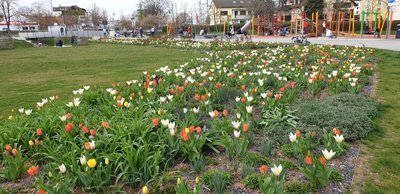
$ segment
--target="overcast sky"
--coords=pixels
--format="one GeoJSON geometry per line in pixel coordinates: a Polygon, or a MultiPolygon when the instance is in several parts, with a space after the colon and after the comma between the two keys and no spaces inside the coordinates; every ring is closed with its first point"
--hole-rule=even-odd
{"type": "MultiPolygon", "coordinates": [[[[134,12],[133,11],[137,9],[137,7],[139,0],[52,0],[52,3],[53,7],[59,6],[60,5],[65,6],[76,5],[83,8],[87,9],[91,7],[91,5],[96,4],[98,7],[107,9],[111,17],[111,14],[115,13],[115,17],[119,17],[122,13],[125,15],[130,15],[134,12]]],[[[174,3],[176,3],[177,7],[183,9],[182,7],[186,6],[187,9],[191,7],[195,1],[196,0],[173,0],[174,3]]],[[[19,6],[28,6],[32,5],[32,3],[40,1],[41,0],[17,0],[19,6]]]]}

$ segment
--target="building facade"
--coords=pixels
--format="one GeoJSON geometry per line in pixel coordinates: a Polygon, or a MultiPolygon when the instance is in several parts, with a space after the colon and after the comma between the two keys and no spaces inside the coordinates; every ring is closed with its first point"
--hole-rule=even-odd
{"type": "Polygon", "coordinates": [[[211,25],[218,24],[222,24],[227,21],[231,23],[230,24],[234,23],[235,24],[244,24],[246,21],[251,19],[251,13],[249,9],[248,8],[248,4],[251,2],[248,0],[214,0],[212,1],[210,23],[211,25]]]}

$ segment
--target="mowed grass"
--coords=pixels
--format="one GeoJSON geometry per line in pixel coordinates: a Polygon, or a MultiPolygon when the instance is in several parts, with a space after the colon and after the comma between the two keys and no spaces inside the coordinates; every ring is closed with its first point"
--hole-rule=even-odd
{"type": "Polygon", "coordinates": [[[0,50],[0,117],[4,118],[8,116],[12,109],[17,109],[21,107],[30,108],[35,108],[36,102],[41,101],[41,98],[58,95],[63,99],[71,99],[73,95],[72,91],[81,88],[85,85],[107,87],[114,83],[124,83],[129,80],[134,79],[138,79],[140,74],[145,71],[151,72],[163,66],[172,66],[183,63],[196,57],[200,57],[205,55],[198,52],[193,52],[175,49],[125,45],[99,44],[90,44],[92,45],[69,48],[56,48],[52,47],[32,48],[20,48],[12,50],[0,50]]]}
{"type": "Polygon", "coordinates": [[[366,161],[367,165],[361,164],[365,169],[361,168],[355,175],[356,179],[354,183],[355,192],[370,193],[400,193],[400,142],[400,63],[400,52],[379,50],[375,53],[379,59],[378,72],[378,85],[376,94],[376,98],[380,103],[378,118],[376,120],[378,130],[368,136],[368,138],[362,142],[360,156],[361,163],[366,161]]]}

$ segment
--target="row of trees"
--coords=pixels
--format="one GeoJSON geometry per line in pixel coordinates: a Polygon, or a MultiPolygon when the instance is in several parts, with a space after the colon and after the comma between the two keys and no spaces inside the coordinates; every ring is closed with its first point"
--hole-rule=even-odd
{"type": "Polygon", "coordinates": [[[10,30],[11,19],[13,18],[20,21],[20,18],[24,17],[37,22],[41,30],[46,30],[48,26],[52,26],[55,23],[59,24],[63,24],[67,26],[75,26],[81,24],[85,26],[94,28],[96,29],[102,25],[107,25],[108,23],[109,17],[106,9],[102,9],[95,4],[94,4],[87,10],[87,14],[79,10],[74,10],[64,11],[62,16],[53,16],[48,10],[44,9],[42,4],[39,2],[35,2],[30,5],[32,6],[18,6],[17,0],[0,0],[0,16],[3,18],[7,25],[7,29],[10,30]],[[82,22],[82,16],[84,16],[82,22]]]}

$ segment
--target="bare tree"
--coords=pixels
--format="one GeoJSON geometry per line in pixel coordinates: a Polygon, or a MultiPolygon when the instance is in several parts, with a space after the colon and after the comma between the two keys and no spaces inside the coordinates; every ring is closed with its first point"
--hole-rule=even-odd
{"type": "Polygon", "coordinates": [[[140,26],[143,26],[145,28],[150,28],[155,26],[159,26],[163,21],[161,17],[157,15],[148,15],[144,17],[140,22],[140,26]]]}
{"type": "Polygon", "coordinates": [[[165,16],[168,11],[165,11],[170,7],[170,3],[172,3],[168,0],[140,0],[139,4],[139,8],[143,9],[144,13],[144,16],[151,15],[156,15],[165,16]]]}
{"type": "Polygon", "coordinates": [[[131,30],[132,26],[132,22],[128,17],[122,16],[121,17],[117,22],[116,26],[116,30],[120,30],[129,31],[130,28],[131,30]]]}
{"type": "Polygon", "coordinates": [[[266,16],[271,16],[271,18],[273,14],[276,10],[276,4],[274,0],[249,0],[247,6],[251,12],[253,16],[259,16],[257,15],[266,16]]]}
{"type": "Polygon", "coordinates": [[[42,4],[38,2],[34,2],[36,3],[32,3],[30,7],[25,6],[23,7],[19,7],[18,12],[17,10],[17,15],[27,17],[35,21],[39,24],[39,28],[42,30],[44,30],[48,28],[46,27],[53,25],[55,21],[56,23],[57,18],[53,16],[48,12],[44,9],[42,4]]]}
{"type": "Polygon", "coordinates": [[[106,9],[103,9],[101,13],[101,22],[103,26],[109,25],[108,24],[108,22],[109,18],[108,13],[106,9]]]}
{"type": "Polygon", "coordinates": [[[0,11],[1,11],[5,21],[6,21],[7,28],[7,32],[10,33],[10,29],[11,17],[14,16],[14,6],[16,6],[16,0],[0,0],[0,11]]]}
{"type": "Polygon", "coordinates": [[[102,24],[102,15],[101,10],[96,4],[92,4],[92,5],[88,11],[88,16],[91,21],[91,24],[92,22],[94,28],[96,28],[102,24]]]}

